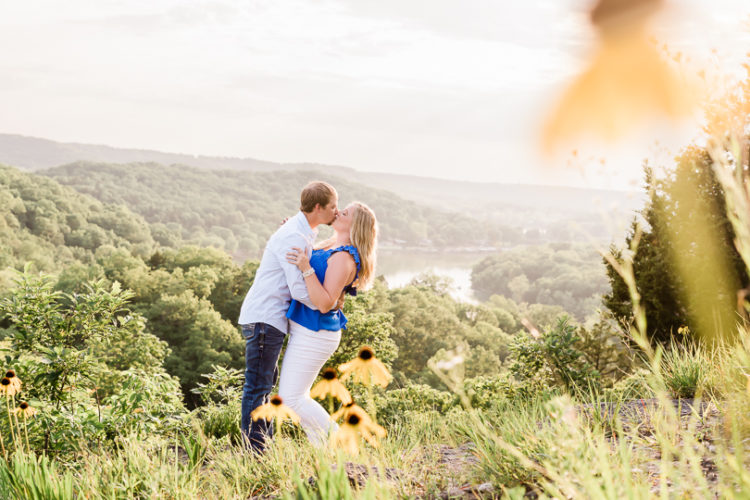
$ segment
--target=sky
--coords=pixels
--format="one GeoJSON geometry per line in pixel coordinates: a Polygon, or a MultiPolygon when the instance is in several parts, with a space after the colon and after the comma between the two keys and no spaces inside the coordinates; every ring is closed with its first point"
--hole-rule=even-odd
{"type": "MultiPolygon", "coordinates": [[[[484,182],[582,185],[622,189],[639,184],[642,158],[648,156],[664,162],[697,133],[695,122],[645,131],[625,143],[563,150],[551,158],[539,154],[540,125],[568,83],[582,70],[597,40],[587,18],[590,0],[349,0],[127,0],[30,0],[0,1],[0,5],[0,132],[76,142],[194,154],[245,157],[281,162],[308,162],[343,165],[366,171],[387,172],[484,182]]],[[[672,51],[684,52],[697,66],[736,74],[750,49],[750,1],[736,0],[670,0],[654,23],[654,36],[672,51]]]]}

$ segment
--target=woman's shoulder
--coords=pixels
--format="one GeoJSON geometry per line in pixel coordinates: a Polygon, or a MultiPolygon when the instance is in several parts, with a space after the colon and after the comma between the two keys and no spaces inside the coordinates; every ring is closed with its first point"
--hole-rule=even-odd
{"type": "Polygon", "coordinates": [[[356,247],[352,245],[343,245],[332,249],[333,254],[339,254],[347,256],[347,260],[353,261],[356,265],[357,268],[359,268],[361,262],[360,258],[359,253],[356,247]]]}

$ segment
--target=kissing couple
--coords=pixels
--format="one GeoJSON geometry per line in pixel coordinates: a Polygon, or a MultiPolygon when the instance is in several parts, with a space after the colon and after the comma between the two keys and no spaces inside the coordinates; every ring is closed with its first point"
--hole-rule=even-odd
{"type": "Polygon", "coordinates": [[[272,438],[273,426],[263,418],[253,422],[251,415],[254,409],[267,402],[279,376],[278,361],[287,331],[289,337],[281,369],[278,392],[283,400],[300,418],[300,422],[310,441],[317,446],[323,445],[328,435],[338,427],[321,405],[310,397],[310,389],[320,370],[338,347],[347,320],[341,310],[346,294],[354,295],[371,284],[374,272],[378,226],[374,212],[362,203],[354,202],[339,212],[337,192],[329,183],[314,181],[305,186],[300,195],[300,212],[286,221],[271,237],[266,246],[252,285],[243,302],[239,320],[246,343],[245,354],[246,365],[241,414],[241,431],[244,444],[254,451],[262,453],[268,439],[272,438]],[[333,226],[333,237],[319,243],[314,243],[320,224],[333,226]]]}

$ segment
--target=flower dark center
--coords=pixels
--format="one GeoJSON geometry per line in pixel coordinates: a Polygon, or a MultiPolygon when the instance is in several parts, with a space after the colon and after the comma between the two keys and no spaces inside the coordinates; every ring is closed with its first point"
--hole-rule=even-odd
{"type": "Polygon", "coordinates": [[[347,417],[347,422],[349,425],[356,426],[358,425],[360,421],[360,417],[355,414],[352,414],[347,417]]]}
{"type": "Polygon", "coordinates": [[[283,402],[283,400],[280,396],[276,395],[277,396],[273,396],[270,401],[272,405],[276,406],[280,406],[283,402]]]}
{"type": "Polygon", "coordinates": [[[337,378],[336,370],[332,368],[328,368],[324,370],[322,374],[322,378],[326,380],[333,380],[337,378]]]}
{"type": "Polygon", "coordinates": [[[16,376],[15,372],[12,370],[8,370],[5,375],[5,377],[10,378],[12,378],[16,376]]]}
{"type": "Polygon", "coordinates": [[[360,350],[359,354],[359,358],[365,361],[367,361],[373,358],[374,354],[372,350],[368,347],[365,347],[360,350]]]}
{"type": "Polygon", "coordinates": [[[26,410],[29,406],[28,403],[24,402],[23,401],[20,405],[20,409],[22,410],[26,410]]]}
{"type": "Polygon", "coordinates": [[[5,377],[0,382],[3,386],[6,386],[11,384],[11,382],[9,378],[5,377]]]}

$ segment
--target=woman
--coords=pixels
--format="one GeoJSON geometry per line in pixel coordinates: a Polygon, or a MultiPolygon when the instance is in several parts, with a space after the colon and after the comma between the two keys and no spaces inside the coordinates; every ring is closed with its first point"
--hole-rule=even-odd
{"type": "Polygon", "coordinates": [[[301,249],[293,248],[287,255],[287,259],[302,271],[311,301],[317,309],[312,309],[293,299],[287,314],[289,321],[289,339],[282,365],[279,386],[279,394],[287,405],[300,416],[302,426],[311,442],[316,445],[323,444],[329,432],[336,429],[336,424],[330,420],[329,415],[309,394],[312,384],[325,363],[338,347],[343,329],[347,321],[341,310],[335,307],[344,292],[355,296],[357,288],[364,289],[372,282],[376,255],[377,221],[371,209],[362,203],[354,202],[341,211],[333,223],[334,236],[316,246],[309,259],[301,249]]]}

